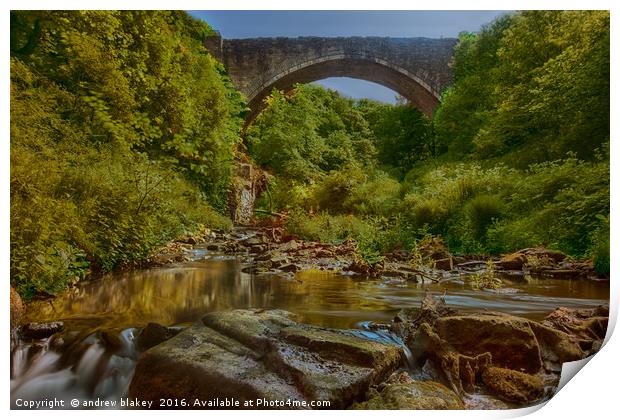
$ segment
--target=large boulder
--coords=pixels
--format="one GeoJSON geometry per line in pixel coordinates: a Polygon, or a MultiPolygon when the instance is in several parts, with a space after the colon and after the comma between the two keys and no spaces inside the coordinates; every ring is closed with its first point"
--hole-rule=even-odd
{"type": "Polygon", "coordinates": [[[413,362],[419,366],[430,366],[431,378],[443,383],[460,396],[473,393],[481,383],[505,401],[523,404],[540,399],[540,380],[544,378],[555,378],[559,373],[564,362],[583,359],[597,350],[607,322],[606,308],[575,311],[560,309],[553,313],[542,323],[497,312],[461,313],[448,309],[442,300],[434,300],[428,295],[423,301],[419,311],[402,311],[395,319],[391,327],[392,331],[399,335],[411,350],[413,362]]]}
{"type": "MultiPolygon", "coordinates": [[[[331,402],[330,408],[343,408],[362,398],[370,387],[381,382],[401,363],[402,351],[400,347],[383,344],[358,337],[347,331],[327,329],[296,323],[287,312],[275,310],[236,310],[209,314],[176,336],[148,350],[140,356],[129,390],[130,397],[154,401],[155,406],[160,398],[196,399],[203,400],[234,398],[243,407],[246,401],[268,400],[273,401],[301,401],[324,400],[331,402]]],[[[282,408],[291,408],[285,404],[282,408]]]]}
{"type": "Polygon", "coordinates": [[[534,373],[539,371],[542,365],[540,352],[537,340],[528,320],[512,316],[494,313],[480,313],[480,314],[439,317],[434,324],[434,329],[439,337],[446,342],[459,353],[467,356],[474,357],[487,352],[491,354],[494,365],[534,373]]]}

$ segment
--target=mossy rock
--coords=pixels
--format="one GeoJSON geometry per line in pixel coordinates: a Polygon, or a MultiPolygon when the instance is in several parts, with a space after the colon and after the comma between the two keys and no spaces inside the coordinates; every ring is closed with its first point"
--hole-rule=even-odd
{"type": "Polygon", "coordinates": [[[157,401],[161,398],[197,399],[234,398],[242,402],[261,399],[286,401],[290,400],[306,401],[319,400],[330,401],[330,408],[345,408],[355,401],[361,400],[370,387],[380,383],[401,364],[402,352],[400,346],[383,344],[355,336],[349,331],[323,328],[297,323],[291,319],[292,314],[277,310],[235,310],[208,314],[200,321],[169,340],[150,349],[140,356],[129,390],[131,398],[157,401]]]}
{"type": "Polygon", "coordinates": [[[416,410],[457,410],[464,409],[464,406],[457,394],[441,384],[433,381],[414,381],[410,383],[404,383],[390,384],[384,387],[380,393],[376,391],[371,391],[371,398],[361,403],[356,404],[351,408],[358,409],[374,409],[378,410],[393,409],[416,410]]]}
{"type": "Polygon", "coordinates": [[[544,395],[544,383],[539,377],[529,374],[508,369],[493,367],[487,367],[482,374],[482,381],[496,396],[505,401],[520,403],[522,404],[531,403],[541,399],[544,395]]]}

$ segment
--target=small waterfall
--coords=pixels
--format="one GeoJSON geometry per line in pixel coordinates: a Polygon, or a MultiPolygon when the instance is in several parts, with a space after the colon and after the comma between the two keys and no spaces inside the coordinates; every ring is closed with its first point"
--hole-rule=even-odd
{"type": "MultiPolygon", "coordinates": [[[[133,373],[138,354],[134,344],[135,329],[131,328],[114,334],[115,340],[114,345],[107,344],[109,340],[102,340],[100,333],[96,332],[85,337],[77,338],[73,343],[66,343],[61,349],[51,344],[55,337],[43,340],[27,341],[18,339],[11,356],[11,387],[12,409],[21,408],[14,404],[17,399],[38,401],[36,400],[58,398],[66,401],[75,398],[83,400],[106,399],[119,399],[125,396],[133,373]]],[[[70,333],[58,341],[70,338],[70,333]]],[[[113,333],[105,332],[108,336],[113,333]]]]}
{"type": "Polygon", "coordinates": [[[383,328],[377,328],[375,324],[369,321],[365,321],[358,324],[361,330],[352,330],[354,335],[382,343],[387,344],[395,344],[402,348],[405,358],[406,368],[411,371],[416,369],[417,365],[409,348],[399,336],[388,330],[383,328]]]}

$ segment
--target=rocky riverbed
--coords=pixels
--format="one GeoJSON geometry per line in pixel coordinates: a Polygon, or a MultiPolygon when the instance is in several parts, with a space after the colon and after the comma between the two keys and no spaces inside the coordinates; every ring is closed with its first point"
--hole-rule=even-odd
{"type": "Polygon", "coordinates": [[[289,234],[281,227],[237,228],[234,232],[221,232],[207,231],[195,236],[184,237],[168,245],[152,255],[147,262],[148,265],[162,265],[190,260],[188,251],[196,247],[214,252],[250,256],[252,264],[243,270],[250,274],[265,274],[284,273],[291,277],[295,272],[311,270],[330,271],[350,275],[366,275],[393,281],[436,282],[450,280],[456,277],[474,281],[481,288],[488,287],[499,288],[502,284],[501,278],[522,278],[529,274],[543,277],[603,281],[610,281],[596,274],[590,260],[581,261],[570,258],[560,252],[543,248],[529,248],[499,257],[474,255],[464,256],[453,256],[440,239],[434,238],[421,244],[414,254],[400,249],[384,255],[379,263],[370,265],[361,258],[353,241],[346,241],[338,245],[304,240],[289,234]]]}
{"type": "Polygon", "coordinates": [[[248,401],[296,401],[279,408],[310,408],[313,401],[328,401],[328,408],[385,409],[450,409],[479,408],[483,406],[512,408],[535,404],[551,397],[558,383],[562,363],[581,359],[597,351],[600,347],[607,328],[608,310],[604,307],[575,311],[563,308],[553,312],[541,323],[500,313],[488,312],[461,314],[429,296],[422,303],[421,308],[400,313],[390,324],[371,326],[378,336],[358,334],[354,331],[321,328],[294,322],[294,314],[277,310],[236,310],[209,314],[173,338],[152,347],[140,356],[129,390],[129,397],[158,402],[163,398],[189,401],[238,400],[241,406],[248,408],[248,401]],[[391,340],[377,340],[388,332],[391,340]],[[486,399],[480,400],[477,395],[486,395],[486,399]]]}
{"type": "MultiPolygon", "coordinates": [[[[608,301],[607,280],[596,281],[588,263],[572,261],[560,254],[537,247],[495,259],[451,256],[441,243],[428,243],[414,256],[398,252],[386,255],[382,263],[370,266],[359,260],[354,242],[331,245],[299,240],[278,228],[240,228],[230,232],[209,232],[181,239],[156,252],[146,264],[152,268],[120,273],[84,284],[51,301],[31,303],[20,321],[23,305],[12,294],[12,325],[21,325],[12,336],[12,396],[34,398],[43,393],[65,397],[150,399],[156,407],[160,398],[209,401],[291,401],[291,405],[248,407],[252,408],[459,409],[466,408],[514,408],[538,403],[553,395],[563,362],[585,358],[599,349],[607,327],[608,309],[598,304],[608,301]],[[569,269],[579,273],[567,278],[543,272],[569,269]],[[310,405],[320,399],[322,407],[310,405]]],[[[174,408],[217,408],[198,404],[174,408]]]]}

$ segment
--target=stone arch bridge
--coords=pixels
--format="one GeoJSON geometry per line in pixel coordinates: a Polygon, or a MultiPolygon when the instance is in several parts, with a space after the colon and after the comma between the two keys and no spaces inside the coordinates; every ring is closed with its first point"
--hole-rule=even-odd
{"type": "Polygon", "coordinates": [[[350,77],[378,83],[397,92],[429,117],[440,102],[442,90],[452,82],[452,73],[449,65],[457,39],[451,38],[432,39],[426,38],[342,37],[331,38],[327,37],[224,39],[217,34],[205,39],[204,44],[211,54],[223,63],[236,87],[246,95],[251,111],[246,123],[251,122],[264,107],[264,100],[274,88],[288,92],[295,83],[306,83],[330,77],[350,77]]]}

